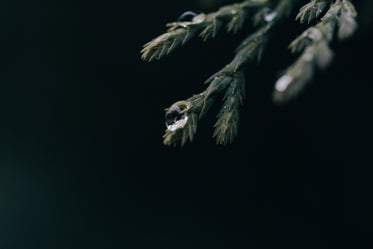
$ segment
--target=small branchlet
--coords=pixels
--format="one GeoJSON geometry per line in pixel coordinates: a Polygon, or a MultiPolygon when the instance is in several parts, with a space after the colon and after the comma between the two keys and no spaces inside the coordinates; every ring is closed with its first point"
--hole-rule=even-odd
{"type": "MultiPolygon", "coordinates": [[[[234,73],[224,68],[223,69],[211,77],[205,83],[210,85],[201,93],[193,96],[186,100],[175,102],[170,108],[166,109],[166,124],[167,128],[163,137],[165,145],[175,145],[179,143],[183,146],[188,139],[192,142],[197,126],[197,121],[204,116],[211,107],[218,96],[228,88],[229,89],[233,88],[237,89],[238,86],[244,84],[243,72],[234,73]]],[[[232,95],[232,97],[238,97],[238,92],[236,95],[232,95]]],[[[240,103],[242,102],[243,96],[240,97],[240,103]]],[[[226,132],[223,128],[221,132],[226,132]]],[[[245,86],[241,86],[240,90],[245,86]]]]}
{"type": "MultiPolygon", "coordinates": [[[[323,17],[320,23],[314,26],[309,28],[305,31],[288,46],[292,52],[302,52],[296,62],[287,69],[285,74],[277,80],[273,97],[276,103],[283,103],[290,100],[301,92],[307,84],[311,81],[316,69],[325,69],[331,62],[333,58],[333,53],[329,46],[336,28],[339,24],[338,38],[344,39],[350,36],[356,28],[356,24],[353,18],[356,17],[356,13],[351,2],[347,0],[337,0],[330,7],[323,17]]],[[[313,6],[320,4],[320,1],[312,1],[307,5],[314,4],[313,6]]],[[[300,13],[302,13],[308,8],[302,7],[300,13]]],[[[317,16],[312,14],[313,18],[317,16]]]]}
{"type": "Polygon", "coordinates": [[[214,38],[224,23],[227,23],[227,28],[228,32],[236,33],[242,26],[248,14],[249,10],[259,8],[269,4],[270,0],[246,0],[241,3],[224,6],[217,11],[209,14],[202,13],[193,17],[191,21],[179,21],[167,24],[166,26],[169,27],[168,31],[160,36],[145,44],[141,52],[142,54],[142,59],[149,61],[160,58],[169,53],[179,46],[182,45],[197,34],[205,41],[210,38],[214,38]]]}
{"type": "Polygon", "coordinates": [[[233,140],[237,134],[238,130],[239,118],[240,120],[239,112],[239,108],[243,103],[245,91],[245,78],[243,72],[238,72],[230,83],[225,91],[223,107],[221,109],[218,115],[218,119],[215,125],[214,124],[215,130],[213,135],[216,139],[216,142],[219,144],[225,145],[233,142],[233,140]]]}

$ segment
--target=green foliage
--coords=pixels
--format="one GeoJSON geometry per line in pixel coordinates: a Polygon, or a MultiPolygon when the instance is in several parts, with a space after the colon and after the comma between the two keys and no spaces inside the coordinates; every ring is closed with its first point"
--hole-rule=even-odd
{"type": "MultiPolygon", "coordinates": [[[[217,11],[209,14],[194,15],[190,21],[179,21],[167,24],[168,31],[144,45],[142,52],[142,59],[150,61],[161,58],[197,35],[201,37],[204,41],[210,38],[214,38],[224,24],[228,32],[235,33],[242,28],[244,22],[251,16],[255,27],[260,25],[257,31],[251,34],[237,47],[235,56],[230,63],[213,75],[205,82],[208,86],[202,93],[195,95],[188,99],[174,103],[170,108],[166,109],[166,121],[167,127],[164,137],[164,144],[168,145],[185,144],[188,140],[192,141],[197,129],[197,123],[223,93],[223,104],[215,124],[214,136],[217,143],[225,145],[232,142],[238,131],[239,117],[239,109],[243,102],[245,91],[244,67],[255,59],[259,61],[266,44],[272,34],[275,27],[284,19],[289,18],[293,5],[298,0],[247,0],[242,2],[222,7],[217,11]]],[[[307,29],[288,46],[293,53],[301,53],[298,58],[275,83],[273,98],[276,103],[284,103],[298,95],[311,80],[316,69],[324,69],[332,62],[333,56],[330,44],[336,31],[340,40],[348,38],[353,34],[357,26],[355,19],[356,13],[354,6],[349,0],[311,0],[306,2],[294,19],[307,24],[322,16],[319,23],[307,29]]]]}
{"type": "Polygon", "coordinates": [[[171,52],[172,50],[186,42],[197,34],[205,41],[209,38],[214,38],[224,23],[228,21],[227,26],[227,31],[236,33],[242,26],[247,16],[248,11],[254,8],[258,8],[267,4],[270,0],[248,0],[239,4],[235,4],[223,7],[216,12],[208,14],[203,13],[194,17],[191,21],[175,22],[165,25],[170,28],[166,33],[156,38],[150,42],[144,45],[144,49],[141,51],[143,59],[150,61],[154,59],[159,59],[163,56],[171,52]]]}
{"type": "MultiPolygon", "coordinates": [[[[302,52],[299,57],[293,65],[289,66],[284,75],[278,79],[275,85],[274,97],[274,101],[278,103],[284,103],[298,95],[311,80],[316,69],[325,69],[331,62],[333,58],[333,53],[329,45],[332,40],[336,29],[338,28],[338,37],[340,40],[345,39],[351,36],[357,27],[355,20],[356,12],[351,2],[346,0],[336,0],[329,8],[318,24],[307,29],[288,46],[292,52],[302,52]]],[[[320,6],[321,1],[313,1],[301,9],[301,13],[315,6],[320,6]]],[[[308,14],[311,16],[317,16],[314,14],[308,14]]],[[[303,15],[300,19],[301,23],[303,15]]]]}

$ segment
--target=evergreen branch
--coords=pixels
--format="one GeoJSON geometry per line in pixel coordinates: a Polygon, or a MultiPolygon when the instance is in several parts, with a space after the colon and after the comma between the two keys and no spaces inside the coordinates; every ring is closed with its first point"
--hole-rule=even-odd
{"type": "Polygon", "coordinates": [[[224,22],[228,22],[227,27],[228,32],[236,33],[242,26],[245,20],[248,15],[248,11],[253,8],[259,8],[269,4],[271,0],[246,0],[241,3],[229,5],[222,7],[216,12],[208,14],[200,14],[195,16],[189,21],[180,21],[167,24],[166,26],[169,27],[168,31],[149,42],[145,44],[141,52],[142,54],[141,58],[150,61],[154,59],[159,59],[172,51],[177,47],[183,44],[193,37],[199,32],[205,42],[209,37],[214,38],[224,22]]]}
{"type": "Polygon", "coordinates": [[[180,142],[182,147],[188,139],[192,142],[197,126],[197,120],[203,117],[207,112],[215,101],[216,97],[223,91],[224,91],[234,78],[234,74],[229,74],[223,69],[212,78],[205,82],[209,83],[209,85],[202,93],[195,95],[186,100],[175,102],[170,108],[166,109],[166,124],[167,128],[163,137],[165,145],[175,145],[180,142]]]}
{"type": "Polygon", "coordinates": [[[333,58],[333,53],[328,44],[332,41],[335,30],[338,24],[343,38],[350,36],[356,27],[352,23],[350,19],[355,17],[352,2],[345,0],[337,0],[329,9],[323,17],[320,23],[314,26],[309,28],[301,35],[290,44],[289,48],[294,52],[299,52],[303,51],[294,64],[289,67],[284,75],[277,80],[273,97],[275,102],[280,103],[286,102],[301,92],[307,84],[311,81],[316,69],[325,69],[331,62],[333,58]]]}
{"type": "Polygon", "coordinates": [[[266,42],[272,30],[282,17],[286,16],[290,4],[293,0],[281,0],[277,6],[273,13],[269,13],[272,17],[266,21],[266,24],[249,36],[237,47],[235,56],[231,62],[219,71],[206,80],[205,84],[209,84],[205,91],[186,100],[174,103],[170,108],[166,110],[166,122],[167,128],[164,137],[164,144],[168,145],[180,143],[182,147],[188,139],[192,142],[197,126],[197,116],[199,119],[204,116],[221,93],[225,92],[223,99],[224,103],[218,115],[218,120],[214,126],[215,130],[213,135],[216,139],[217,143],[225,145],[232,142],[237,133],[239,121],[239,108],[243,101],[245,90],[245,79],[243,69],[246,64],[256,58],[260,60],[266,42]]]}
{"type": "MultiPolygon", "coordinates": [[[[170,108],[166,109],[166,129],[164,137],[164,145],[175,145],[179,143],[183,146],[188,140],[192,141],[197,130],[198,120],[204,116],[219,96],[223,95],[223,105],[217,116],[213,136],[218,144],[225,145],[232,142],[238,131],[239,118],[239,109],[244,99],[245,85],[244,68],[250,62],[256,59],[260,62],[265,45],[280,21],[288,17],[293,5],[297,0],[247,0],[242,2],[221,7],[218,11],[208,14],[199,14],[189,11],[185,12],[177,22],[167,24],[168,31],[145,45],[141,52],[143,60],[159,59],[198,34],[204,41],[210,37],[214,38],[223,25],[226,25],[227,31],[235,33],[240,29],[252,10],[257,9],[253,16],[253,26],[262,25],[257,31],[251,34],[236,48],[234,57],[230,63],[206,80],[207,87],[204,91],[185,100],[175,102],[170,108]],[[278,3],[273,10],[269,8],[274,1],[278,3]]],[[[288,67],[285,74],[277,80],[273,97],[275,102],[279,103],[286,102],[296,95],[311,81],[316,69],[325,69],[331,62],[334,54],[330,48],[330,44],[336,31],[338,39],[342,40],[351,36],[357,28],[356,19],[356,10],[350,0],[311,0],[302,7],[296,17],[301,23],[309,23],[321,16],[328,5],[329,7],[319,23],[308,28],[289,45],[289,49],[294,53],[300,53],[298,59],[288,67]]]]}
{"type": "Polygon", "coordinates": [[[225,144],[229,141],[232,141],[237,131],[237,127],[239,118],[237,100],[240,104],[243,99],[245,79],[241,69],[245,64],[259,54],[262,47],[260,42],[265,35],[264,29],[261,29],[253,34],[237,48],[237,53],[232,62],[206,80],[205,84],[209,84],[205,91],[186,100],[174,103],[170,108],[166,110],[166,122],[167,128],[164,137],[164,145],[175,145],[180,142],[182,147],[188,139],[192,141],[196,129],[190,129],[197,126],[197,121],[194,117],[202,118],[210,108],[219,94],[226,91],[224,99],[226,103],[224,104],[219,116],[214,135],[217,139],[217,143],[225,144]],[[229,107],[227,110],[236,112],[228,118],[227,114],[224,110],[224,106],[229,107]]]}

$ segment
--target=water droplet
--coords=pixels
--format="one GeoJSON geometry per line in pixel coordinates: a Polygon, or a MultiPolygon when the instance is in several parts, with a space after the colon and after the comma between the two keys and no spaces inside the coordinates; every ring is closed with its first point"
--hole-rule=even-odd
{"type": "Polygon", "coordinates": [[[183,13],[178,19],[179,22],[187,22],[192,21],[194,17],[195,17],[201,13],[200,11],[187,11],[183,13]]]}
{"type": "Polygon", "coordinates": [[[275,85],[275,89],[280,92],[284,92],[293,79],[293,77],[289,75],[283,75],[282,77],[278,79],[275,85]]]}
{"type": "Polygon", "coordinates": [[[173,123],[166,125],[167,129],[172,132],[176,131],[176,130],[184,128],[187,123],[188,119],[188,116],[187,115],[183,115],[181,119],[177,120],[176,119],[173,123]]]}
{"type": "Polygon", "coordinates": [[[275,11],[274,11],[270,12],[271,13],[265,15],[264,18],[265,21],[268,22],[272,21],[277,15],[277,12],[275,11]]]}
{"type": "Polygon", "coordinates": [[[165,120],[166,118],[166,126],[168,130],[172,132],[178,130],[176,129],[184,128],[188,120],[188,116],[184,113],[182,111],[179,106],[174,106],[170,108],[166,113],[165,120]]]}

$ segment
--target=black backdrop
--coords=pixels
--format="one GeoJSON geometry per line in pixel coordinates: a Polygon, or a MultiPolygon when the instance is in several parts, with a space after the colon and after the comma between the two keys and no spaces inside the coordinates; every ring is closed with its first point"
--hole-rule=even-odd
{"type": "Polygon", "coordinates": [[[282,27],[269,45],[260,65],[249,65],[247,72],[247,98],[241,110],[241,121],[238,138],[228,147],[217,146],[211,137],[213,125],[218,106],[201,121],[194,142],[182,148],[169,148],[161,145],[164,128],[163,109],[175,101],[186,98],[205,89],[202,82],[232,59],[234,47],[252,28],[248,25],[238,36],[219,34],[215,40],[204,43],[197,39],[158,62],[147,63],[140,60],[139,51],[144,43],[166,30],[163,24],[175,20],[183,11],[197,7],[193,1],[29,1],[15,0],[0,2],[0,248],[70,249],[119,248],[137,249],[234,248],[370,248],[366,243],[371,235],[369,217],[372,199],[371,170],[372,113],[371,40],[367,35],[373,30],[363,25],[353,39],[343,43],[332,43],[336,54],[334,64],[325,72],[319,72],[304,94],[287,106],[275,106],[271,100],[272,85],[281,71],[295,59],[286,47],[305,27],[290,21],[282,27]]]}

